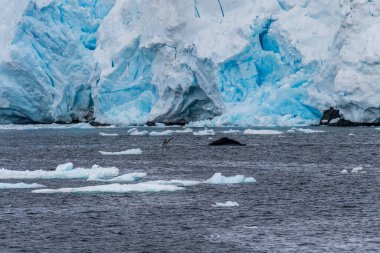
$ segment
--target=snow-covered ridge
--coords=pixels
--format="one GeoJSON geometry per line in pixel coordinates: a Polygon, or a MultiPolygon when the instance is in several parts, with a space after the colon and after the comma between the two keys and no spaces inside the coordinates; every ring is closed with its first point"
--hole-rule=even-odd
{"type": "Polygon", "coordinates": [[[333,1],[283,0],[254,1],[204,0],[100,0],[78,1],[42,0],[21,0],[16,3],[0,2],[0,123],[51,122],[68,122],[96,117],[99,122],[128,125],[150,122],[183,123],[198,121],[193,125],[202,126],[237,125],[242,126],[305,125],[318,123],[322,111],[331,107],[338,108],[344,118],[356,122],[372,122],[380,119],[380,45],[380,1],[346,0],[333,1]]]}

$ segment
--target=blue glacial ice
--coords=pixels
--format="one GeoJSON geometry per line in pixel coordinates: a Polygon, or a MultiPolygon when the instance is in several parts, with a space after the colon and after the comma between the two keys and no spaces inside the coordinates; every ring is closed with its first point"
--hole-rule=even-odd
{"type": "MultiPolygon", "coordinates": [[[[193,126],[285,126],[317,124],[322,112],[330,107],[336,107],[346,119],[358,122],[373,122],[380,119],[380,66],[378,62],[380,55],[380,3],[376,1],[336,1],[278,0],[258,1],[194,0],[143,1],[131,0],[20,0],[0,3],[0,124],[17,123],[44,123],[85,121],[95,118],[99,122],[124,125],[143,125],[149,122],[172,123],[189,123],[193,126]]],[[[137,131],[130,134],[143,134],[137,131]]]]}

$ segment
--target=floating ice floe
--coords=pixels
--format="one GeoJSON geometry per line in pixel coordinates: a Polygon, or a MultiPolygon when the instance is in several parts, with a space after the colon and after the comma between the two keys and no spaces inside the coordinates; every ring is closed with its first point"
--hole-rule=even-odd
{"type": "Polygon", "coordinates": [[[53,123],[51,124],[40,124],[20,125],[16,124],[0,125],[0,130],[30,130],[49,129],[89,129],[96,128],[87,123],[67,124],[57,124],[53,123]]]}
{"type": "Polygon", "coordinates": [[[205,128],[204,130],[201,130],[197,132],[193,132],[193,135],[198,136],[214,135],[215,135],[215,133],[213,129],[209,129],[205,128]]]}
{"type": "Polygon", "coordinates": [[[113,184],[90,186],[70,188],[48,189],[41,189],[31,191],[34,193],[124,193],[137,192],[141,193],[146,192],[171,192],[180,190],[184,190],[184,188],[173,185],[168,185],[149,183],[139,183],[135,184],[113,184]]]}
{"type": "Polygon", "coordinates": [[[282,132],[281,131],[273,130],[260,130],[246,129],[243,133],[246,135],[273,135],[282,134],[282,132]]]}
{"type": "Polygon", "coordinates": [[[202,183],[201,181],[191,180],[157,180],[153,181],[146,182],[146,183],[150,183],[164,185],[168,185],[185,186],[191,186],[198,185],[202,183]]]}
{"type": "Polygon", "coordinates": [[[343,174],[347,174],[349,172],[345,169],[344,169],[339,173],[343,174]]]}
{"type": "Polygon", "coordinates": [[[135,149],[130,149],[123,151],[114,152],[100,151],[98,152],[101,153],[103,155],[138,155],[142,154],[142,150],[139,148],[135,149]]]}
{"type": "Polygon", "coordinates": [[[93,177],[102,178],[106,179],[115,177],[119,175],[119,169],[115,167],[111,167],[105,168],[94,165],[91,169],[81,168],[74,168],[72,163],[68,163],[57,166],[56,170],[50,171],[40,170],[28,171],[30,170],[22,171],[14,170],[0,169],[0,179],[88,179],[89,177],[93,177]]]}
{"type": "Polygon", "coordinates": [[[170,135],[178,133],[178,134],[185,133],[190,133],[194,131],[190,128],[185,128],[187,129],[179,130],[173,130],[157,131],[153,131],[149,133],[149,135],[154,136],[163,136],[170,135]]]}
{"type": "Polygon", "coordinates": [[[216,207],[237,207],[240,205],[236,202],[230,201],[228,201],[224,203],[218,202],[217,202],[213,205],[211,206],[216,207]]]}
{"type": "Polygon", "coordinates": [[[375,130],[380,130],[380,126],[379,128],[375,128],[375,130]]]}
{"type": "Polygon", "coordinates": [[[352,169],[351,173],[358,173],[362,171],[363,171],[363,167],[356,167],[352,169]]]}
{"type": "Polygon", "coordinates": [[[118,136],[118,134],[116,133],[109,133],[99,132],[99,135],[102,136],[118,136]]]}
{"type": "Polygon", "coordinates": [[[350,136],[355,136],[355,134],[351,133],[347,134],[350,136]]]}
{"type": "Polygon", "coordinates": [[[222,131],[222,133],[227,134],[231,134],[238,133],[241,131],[237,130],[229,129],[230,130],[222,131]]]}
{"type": "Polygon", "coordinates": [[[133,128],[129,130],[126,132],[130,135],[135,136],[148,136],[149,134],[149,132],[147,131],[140,131],[136,128],[133,128]]]}
{"type": "Polygon", "coordinates": [[[40,184],[34,183],[30,184],[24,183],[0,183],[0,189],[24,189],[39,188],[43,188],[47,186],[45,186],[40,184]]]}
{"type": "Polygon", "coordinates": [[[254,183],[257,181],[252,177],[246,177],[243,175],[239,175],[228,177],[224,176],[220,173],[215,173],[211,178],[203,182],[203,183],[210,184],[231,184],[250,183],[254,183]]]}
{"type": "Polygon", "coordinates": [[[113,178],[107,179],[102,179],[105,177],[98,177],[100,176],[96,174],[92,174],[87,180],[88,181],[93,181],[112,182],[132,182],[140,180],[146,176],[148,174],[146,173],[138,172],[134,172],[132,173],[124,174],[113,178]]]}
{"type": "Polygon", "coordinates": [[[317,130],[302,128],[292,128],[286,132],[291,133],[293,133],[297,131],[299,132],[306,133],[322,133],[326,132],[322,130],[317,130]]]}

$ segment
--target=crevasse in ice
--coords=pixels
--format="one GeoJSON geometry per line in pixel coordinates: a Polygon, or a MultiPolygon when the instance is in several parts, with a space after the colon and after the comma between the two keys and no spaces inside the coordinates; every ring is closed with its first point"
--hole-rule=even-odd
{"type": "Polygon", "coordinates": [[[350,0],[335,1],[281,0],[256,1],[198,0],[22,0],[15,2],[0,3],[0,123],[51,122],[85,120],[94,116],[100,122],[116,124],[143,124],[149,121],[168,123],[182,123],[193,121],[199,126],[237,125],[241,126],[306,125],[318,122],[322,111],[332,106],[338,109],[346,119],[359,122],[372,122],[380,119],[380,33],[380,3],[376,1],[350,0]]]}

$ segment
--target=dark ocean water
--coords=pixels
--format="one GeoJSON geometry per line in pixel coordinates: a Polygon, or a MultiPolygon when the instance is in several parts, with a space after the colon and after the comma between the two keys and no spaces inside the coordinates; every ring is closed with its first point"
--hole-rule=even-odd
{"type": "MultiPolygon", "coordinates": [[[[188,187],[183,191],[169,193],[87,194],[32,194],[30,189],[0,190],[0,252],[380,252],[380,131],[373,128],[320,128],[326,133],[285,133],[281,135],[229,135],[217,133],[213,138],[230,136],[248,145],[244,147],[208,147],[209,136],[176,135],[174,141],[166,148],[159,146],[165,137],[128,136],[127,129],[100,129],[36,130],[22,131],[0,130],[0,168],[19,170],[54,169],[59,163],[72,162],[77,167],[90,167],[94,164],[118,167],[122,173],[139,172],[149,173],[143,181],[159,179],[185,179],[206,180],[218,171],[226,175],[242,174],[256,178],[257,184],[223,185],[200,185],[188,187]],[[102,156],[98,150],[117,151],[140,147],[144,154],[133,156],[102,156]],[[211,206],[216,202],[237,201],[240,207],[219,208],[211,206]],[[99,137],[98,132],[119,133],[118,137],[99,137]],[[350,173],[351,169],[362,165],[365,173],[350,173]],[[349,174],[340,174],[342,169],[347,169],[349,174]]],[[[0,182],[19,182],[44,184],[50,188],[73,187],[98,184],[82,180],[0,180],[0,182]]]]}

